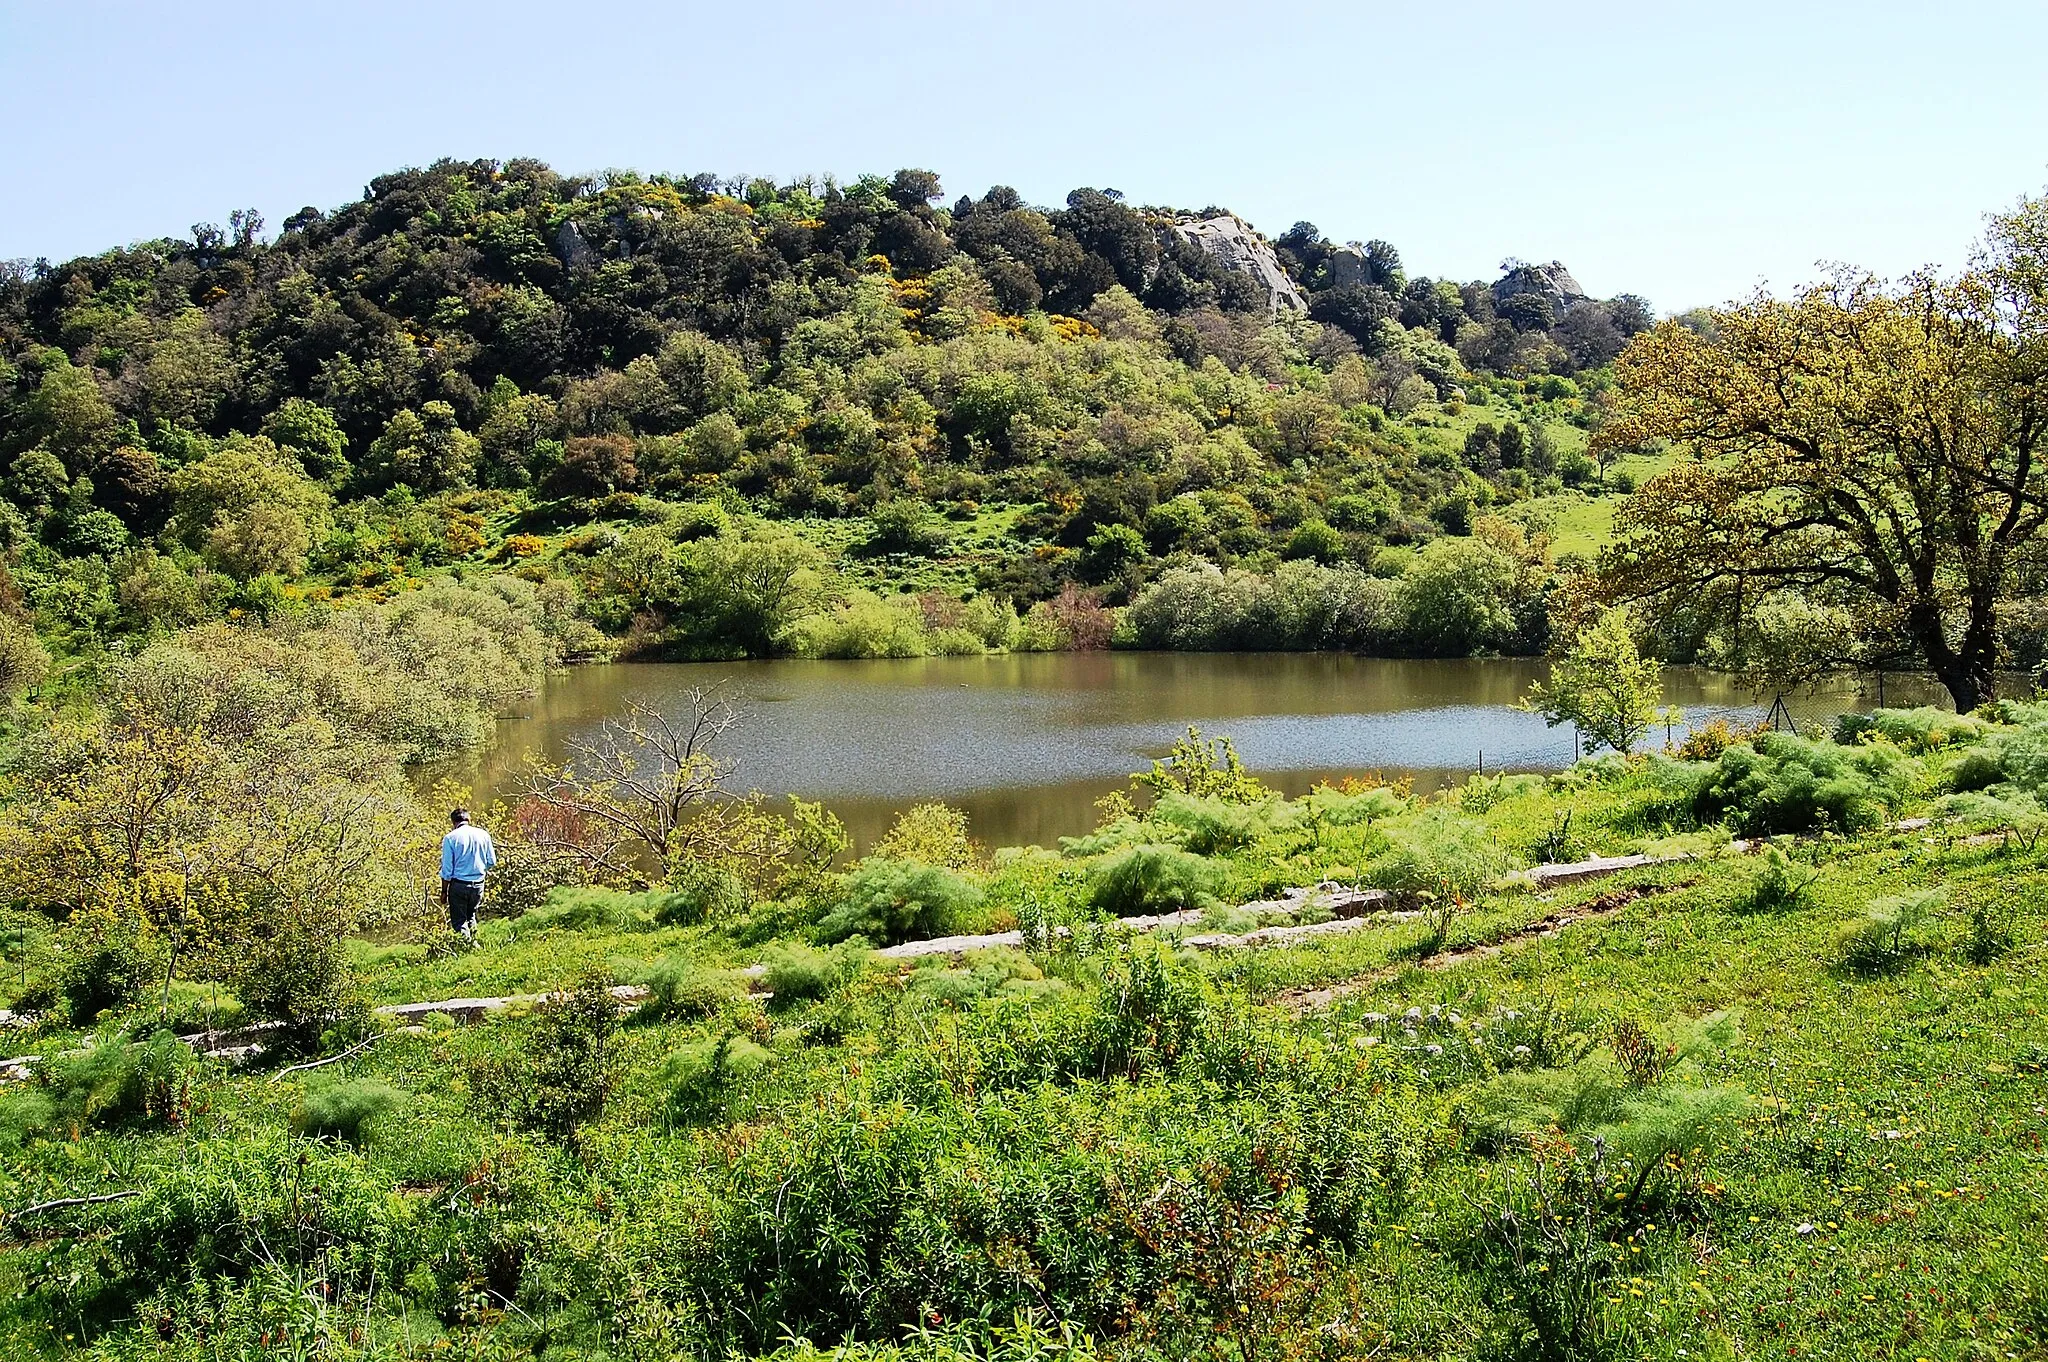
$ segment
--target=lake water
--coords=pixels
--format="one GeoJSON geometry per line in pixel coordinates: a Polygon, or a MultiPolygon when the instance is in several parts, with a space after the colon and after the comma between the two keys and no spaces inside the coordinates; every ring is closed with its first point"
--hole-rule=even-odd
{"type": "MultiPolygon", "coordinates": [[[[903,808],[940,799],[967,810],[975,837],[989,845],[1046,844],[1094,826],[1094,801],[1163,754],[1190,724],[1233,739],[1248,768],[1292,795],[1320,780],[1369,772],[1411,776],[1424,789],[1464,780],[1474,769],[1555,770],[1571,761],[1573,735],[1513,706],[1548,669],[1540,659],[1390,660],[1335,654],[1191,654],[1094,652],[857,662],[784,660],[722,664],[614,664],[570,669],[554,676],[525,712],[503,721],[493,749],[455,767],[485,805],[531,752],[561,760],[569,740],[590,735],[634,700],[672,711],[692,686],[723,685],[747,714],[723,748],[737,764],[734,787],[823,799],[848,825],[860,848],[871,844],[903,808]]],[[[1696,724],[1718,716],[1755,719],[1765,708],[1730,677],[1694,669],[1670,669],[1664,696],[1696,724]]],[[[1837,712],[1858,702],[1855,692],[1794,700],[1794,713],[1837,712]]],[[[1894,676],[1887,701],[1906,702],[1908,687],[1894,676]]]]}

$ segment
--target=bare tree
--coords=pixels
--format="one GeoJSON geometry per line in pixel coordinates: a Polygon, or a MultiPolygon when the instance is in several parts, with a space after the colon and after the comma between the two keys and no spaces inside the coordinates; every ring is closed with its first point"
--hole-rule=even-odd
{"type": "Polygon", "coordinates": [[[515,779],[514,792],[554,816],[527,820],[526,837],[536,848],[567,855],[609,879],[646,883],[668,865],[682,829],[706,806],[723,799],[736,764],[713,751],[719,739],[744,716],[718,687],[696,687],[685,693],[683,711],[675,718],[639,701],[630,702],[625,715],[606,719],[594,738],[569,742],[570,760],[559,767],[535,760],[515,779]]]}

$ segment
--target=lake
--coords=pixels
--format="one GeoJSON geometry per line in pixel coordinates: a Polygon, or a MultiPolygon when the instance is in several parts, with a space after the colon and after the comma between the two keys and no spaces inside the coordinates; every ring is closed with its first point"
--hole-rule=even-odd
{"type": "MultiPolygon", "coordinates": [[[[1319,780],[1368,772],[1412,776],[1424,790],[1462,781],[1476,769],[1555,770],[1572,760],[1572,733],[1513,707],[1548,667],[1532,659],[1388,660],[1337,654],[1197,654],[1090,652],[852,662],[785,660],[715,664],[613,664],[573,668],[553,676],[524,712],[504,720],[491,750],[456,764],[450,773],[475,785],[475,802],[486,805],[531,752],[561,760],[568,741],[591,734],[634,700],[672,710],[691,686],[723,685],[747,714],[723,748],[737,764],[734,787],[822,799],[845,820],[859,847],[870,846],[902,808],[935,798],[967,810],[975,837],[991,846],[1054,843],[1095,825],[1094,801],[1162,754],[1190,724],[1233,739],[1248,768],[1293,795],[1319,780]]],[[[1765,707],[1727,675],[1676,667],[1665,674],[1665,698],[1693,721],[1760,718],[1765,707]]],[[[1872,702],[1845,691],[1791,701],[1800,719],[1872,702]]],[[[1885,698],[1892,703],[1920,702],[1925,688],[1892,676],[1885,698]]]]}

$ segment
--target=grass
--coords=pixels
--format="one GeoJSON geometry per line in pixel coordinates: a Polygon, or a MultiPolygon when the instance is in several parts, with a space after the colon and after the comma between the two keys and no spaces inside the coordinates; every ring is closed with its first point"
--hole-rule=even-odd
{"type": "MultiPolygon", "coordinates": [[[[1525,1086],[1621,1081],[1603,1040],[1623,1021],[1656,1045],[1720,1016],[1719,1039],[1634,1092],[1642,1110],[1739,1110],[1663,1163],[1615,1170],[1593,1204],[1553,1203],[1600,1228],[1579,1259],[1548,1258],[1592,1284],[1579,1354],[1684,1359],[2043,1357],[2048,1320],[2041,1011],[2048,1005],[2048,857],[2013,844],[1884,831],[1788,845],[1819,877],[1796,899],[1758,907],[1755,859],[1715,853],[1725,830],[1666,831],[1637,776],[1610,774],[1447,794],[1522,861],[1567,807],[1587,851],[1689,848],[1698,858],[1538,892],[1508,887],[1477,894],[1442,925],[1401,917],[1283,947],[1196,955],[1088,930],[1021,955],[900,966],[798,940],[825,908],[780,910],[794,937],[749,946],[743,924],[623,932],[489,923],[475,951],[429,960],[423,947],[358,945],[354,957],[373,1001],[536,991],[570,984],[589,969],[721,972],[773,957],[781,998],[722,987],[669,1017],[643,1010],[603,1044],[616,1081],[600,1111],[563,1144],[509,1125],[472,1077],[521,1060],[541,1019],[511,1015],[390,1037],[329,1069],[279,1080],[208,1065],[183,1118],[31,1139],[1,1164],[5,1205],[140,1186],[139,1200],[73,1211],[0,1250],[0,1352],[21,1357],[168,1355],[256,1336],[338,1356],[807,1356],[781,1332],[873,1356],[985,1356],[1274,1356],[1314,1338],[1319,1358],[1537,1356],[1544,1274],[1487,1256],[1489,1224],[1627,1129],[1592,1122],[1496,1148],[1471,1116],[1511,1073],[1525,1086]],[[1939,884],[1946,895],[1881,971],[1857,966],[1840,934],[1873,904],[1939,884]],[[215,1289],[195,1294],[174,1189],[216,1178],[242,1189],[207,1232],[215,1289]],[[1535,1064],[1500,1040],[1536,1017],[1576,1034],[1587,1058],[1535,1064]],[[308,1178],[323,1210],[289,1236],[271,1222],[266,1258],[235,1248],[237,1219],[302,1207],[308,1178]],[[1093,1339],[1027,1354],[1010,1319],[1018,1311],[1093,1339]],[[1971,907],[2007,908],[2009,950],[1984,952],[1971,907]],[[379,1112],[338,1137],[307,1114],[322,1103],[379,1112]],[[123,1247],[145,1228],[163,1248],[140,1258],[123,1247]],[[1304,991],[1345,984],[1324,1006],[1303,1007],[1304,991]]],[[[1278,816],[1252,842],[1209,859],[1239,898],[1320,864],[1365,865],[1416,809],[1384,821],[1309,830],[1278,816]]],[[[1082,922],[1092,866],[1120,853],[1028,858],[981,876],[987,913],[1082,922]]]]}

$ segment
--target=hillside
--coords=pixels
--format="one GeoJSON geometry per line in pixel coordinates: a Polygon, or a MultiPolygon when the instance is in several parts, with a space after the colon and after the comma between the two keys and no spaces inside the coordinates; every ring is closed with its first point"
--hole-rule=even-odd
{"type": "Polygon", "coordinates": [[[534,161],[446,163],[379,177],[356,203],[293,214],[271,241],[254,213],[93,257],[0,273],[0,524],[13,600],[60,653],[92,656],[116,639],[235,613],[274,618],[329,601],[386,598],[431,576],[494,568],[572,584],[600,629],[637,655],[859,654],[1089,644],[1117,628],[1100,614],[1196,559],[1261,580],[1284,560],[1347,626],[1304,630],[1257,619],[1199,638],[1176,619],[1125,639],[1154,646],[1350,646],[1392,652],[1535,651],[1547,641],[1548,529],[1581,556],[1601,541],[1611,492],[1641,470],[1594,467],[1584,452],[1615,353],[1650,320],[1642,299],[1589,300],[1562,266],[1512,263],[1496,282],[1411,277],[1389,243],[1334,244],[1303,222],[1268,240],[1226,211],[1137,207],[1092,188],[1040,209],[1001,187],[945,205],[938,176],[913,169],[849,184],[561,175],[534,161]],[[1482,583],[1479,606],[1447,620],[1394,590],[1428,545],[1438,575],[1482,583]]]}

